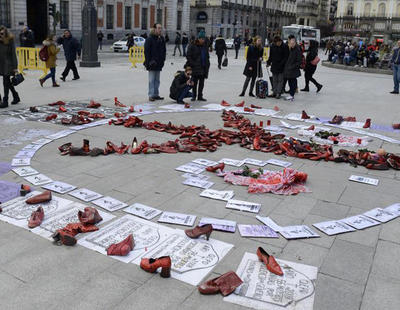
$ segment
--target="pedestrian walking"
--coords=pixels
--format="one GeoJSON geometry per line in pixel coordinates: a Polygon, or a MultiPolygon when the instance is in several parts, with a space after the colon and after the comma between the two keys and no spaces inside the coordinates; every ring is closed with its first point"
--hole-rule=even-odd
{"type": "Polygon", "coordinates": [[[275,36],[273,40],[273,44],[271,45],[269,58],[267,62],[267,67],[271,66],[271,71],[273,76],[272,87],[273,93],[269,96],[274,98],[280,99],[282,93],[284,88],[284,73],[283,75],[285,65],[287,60],[289,51],[288,46],[284,44],[280,36],[275,36]]]}
{"type": "Polygon", "coordinates": [[[246,59],[246,63],[245,68],[243,73],[246,77],[241,94],[238,96],[245,96],[245,93],[250,82],[251,81],[249,92],[249,96],[254,97],[256,96],[253,93],[254,88],[257,77],[262,78],[262,69],[261,65],[262,63],[263,51],[262,40],[260,36],[255,36],[253,42],[248,48],[246,59]]]}
{"type": "Polygon", "coordinates": [[[235,55],[235,59],[238,59],[238,54],[240,49],[241,43],[241,39],[239,35],[236,35],[236,36],[234,40],[235,55]]]}
{"type": "Polygon", "coordinates": [[[284,78],[286,78],[288,82],[290,89],[289,94],[291,94],[284,99],[288,100],[293,101],[294,97],[297,87],[297,78],[301,76],[300,68],[302,61],[302,53],[298,45],[294,36],[290,35],[288,38],[288,42],[289,52],[287,61],[284,68],[284,78]]]}
{"type": "Polygon", "coordinates": [[[318,53],[318,42],[314,40],[311,40],[310,43],[306,58],[306,63],[304,71],[305,73],[305,87],[300,91],[308,92],[309,90],[309,83],[311,82],[315,85],[317,89],[317,94],[322,89],[323,85],[319,84],[313,77],[314,74],[317,68],[317,65],[320,59],[319,60],[318,53]]]}
{"type": "Polygon", "coordinates": [[[101,30],[97,33],[98,47],[98,49],[102,50],[102,44],[104,36],[104,35],[101,30]]]}
{"type": "Polygon", "coordinates": [[[13,96],[13,100],[10,104],[16,104],[20,102],[20,98],[17,92],[11,82],[11,76],[13,76],[18,72],[17,68],[18,66],[15,47],[14,36],[10,33],[6,27],[2,26],[0,28],[0,74],[3,78],[4,96],[2,101],[0,95],[0,108],[7,108],[8,106],[9,92],[11,92],[13,96]]]}
{"type": "Polygon", "coordinates": [[[398,40],[397,43],[397,48],[394,49],[393,54],[391,59],[391,63],[393,68],[393,74],[394,86],[394,90],[391,92],[389,93],[394,94],[399,94],[400,74],[400,40],[398,40]]]}
{"type": "Polygon", "coordinates": [[[196,96],[198,101],[207,101],[203,96],[203,92],[205,80],[208,78],[210,64],[209,57],[209,47],[207,43],[205,32],[204,31],[200,31],[197,38],[193,44],[189,45],[187,53],[187,62],[185,66],[188,66],[192,68],[193,91],[192,93],[193,95],[191,101],[196,101],[196,96]]]}
{"type": "Polygon", "coordinates": [[[215,50],[218,60],[218,69],[221,69],[222,61],[222,59],[224,55],[227,56],[227,49],[225,40],[221,37],[223,36],[218,36],[215,40],[215,50]]]}
{"type": "Polygon", "coordinates": [[[182,36],[182,44],[183,56],[186,57],[186,52],[189,41],[187,34],[184,32],[182,36]]]}
{"type": "Polygon", "coordinates": [[[174,51],[173,56],[177,55],[176,54],[176,50],[178,49],[180,56],[182,56],[181,47],[182,40],[181,39],[181,34],[178,32],[176,32],[175,43],[174,51]]]}
{"type": "Polygon", "coordinates": [[[58,45],[63,45],[64,53],[66,61],[66,66],[60,78],[61,80],[65,82],[70,70],[72,70],[73,74],[73,80],[77,80],[81,78],[80,77],[75,63],[76,58],[80,59],[81,53],[81,46],[78,40],[74,38],[69,30],[65,30],[63,37],[60,37],[57,41],[58,45]]]}
{"type": "Polygon", "coordinates": [[[31,47],[29,48],[35,47],[35,43],[34,34],[32,30],[31,30],[26,26],[24,26],[19,36],[20,42],[20,46],[23,47],[31,47]]]}
{"type": "Polygon", "coordinates": [[[44,87],[43,86],[44,82],[48,79],[50,78],[52,79],[53,87],[59,87],[59,86],[56,82],[55,73],[56,75],[56,66],[57,54],[59,53],[60,49],[61,48],[57,48],[54,40],[52,37],[48,37],[47,39],[43,41],[43,48],[41,49],[46,49],[47,53],[46,68],[50,69],[50,73],[47,74],[44,78],[40,79],[39,80],[40,86],[44,87]]]}
{"type": "Polygon", "coordinates": [[[148,91],[149,101],[162,100],[165,98],[159,96],[160,76],[166,57],[166,43],[162,34],[162,28],[161,24],[157,23],[153,27],[150,32],[150,36],[146,39],[144,48],[145,60],[144,65],[148,71],[149,83],[148,91]]]}
{"type": "Polygon", "coordinates": [[[129,34],[127,39],[127,43],[126,43],[128,50],[129,51],[131,47],[133,47],[135,44],[134,38],[133,34],[129,34]]]}

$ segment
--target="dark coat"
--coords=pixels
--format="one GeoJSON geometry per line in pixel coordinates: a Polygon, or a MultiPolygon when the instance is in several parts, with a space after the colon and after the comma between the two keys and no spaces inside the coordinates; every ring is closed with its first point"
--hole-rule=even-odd
{"type": "Polygon", "coordinates": [[[227,53],[227,49],[225,40],[222,37],[218,37],[215,41],[215,50],[217,55],[222,55],[227,53]]]}
{"type": "Polygon", "coordinates": [[[161,71],[164,65],[166,57],[166,44],[164,39],[162,36],[158,36],[152,33],[145,41],[144,51],[145,55],[145,60],[144,65],[148,71],[161,71]]]}
{"type": "Polygon", "coordinates": [[[201,77],[208,78],[209,69],[210,65],[209,56],[208,45],[205,43],[204,45],[200,45],[199,41],[197,39],[194,44],[189,45],[187,53],[187,61],[186,66],[190,66],[192,69],[192,73],[193,77],[201,77]],[[203,50],[205,54],[205,63],[202,65],[201,57],[202,51],[203,50]]]}
{"type": "Polygon", "coordinates": [[[306,59],[306,65],[304,71],[307,73],[311,73],[311,74],[315,72],[317,67],[317,66],[310,63],[318,56],[318,52],[317,49],[312,49],[310,48],[307,54],[306,59]]]}
{"type": "Polygon", "coordinates": [[[67,62],[68,61],[75,61],[77,57],[77,55],[80,56],[81,54],[81,46],[77,39],[73,38],[75,37],[69,36],[71,37],[67,38],[62,37],[57,40],[57,43],[63,45],[64,53],[67,62]]]}
{"type": "Polygon", "coordinates": [[[20,40],[21,47],[35,47],[34,36],[33,32],[30,30],[28,30],[25,32],[22,31],[19,36],[20,40]]]}
{"type": "Polygon", "coordinates": [[[9,76],[14,75],[14,70],[16,70],[18,66],[18,64],[16,56],[15,44],[13,39],[11,39],[8,44],[4,44],[4,43],[0,41],[0,75],[5,76],[9,76]]]}
{"type": "Polygon", "coordinates": [[[275,74],[283,73],[286,62],[288,58],[289,51],[287,45],[282,43],[280,46],[273,44],[270,49],[270,53],[269,58],[267,62],[267,64],[271,66],[271,71],[274,75],[275,74]]]}
{"type": "Polygon", "coordinates": [[[178,71],[175,75],[175,76],[170,88],[170,98],[174,100],[177,100],[182,91],[186,86],[189,79],[185,74],[183,71],[178,71]]]}
{"type": "Polygon", "coordinates": [[[178,32],[176,35],[175,42],[176,45],[180,45],[182,43],[181,36],[178,32]]]}
{"type": "Polygon", "coordinates": [[[234,43],[235,49],[240,49],[241,44],[241,40],[240,37],[236,37],[234,40],[234,43]]]}
{"type": "Polygon", "coordinates": [[[182,45],[187,45],[189,42],[187,35],[183,35],[182,40],[182,45]]]}
{"type": "Polygon", "coordinates": [[[301,76],[300,68],[302,60],[302,54],[299,46],[297,44],[293,49],[289,49],[289,52],[287,61],[284,68],[284,78],[289,79],[294,79],[300,76],[301,76]]]}
{"type": "Polygon", "coordinates": [[[248,77],[262,77],[262,70],[260,58],[264,57],[263,56],[263,48],[258,48],[252,44],[248,47],[247,56],[247,60],[243,74],[248,77]],[[252,69],[249,68],[251,67],[252,69]],[[258,71],[258,76],[257,74],[258,71]]]}

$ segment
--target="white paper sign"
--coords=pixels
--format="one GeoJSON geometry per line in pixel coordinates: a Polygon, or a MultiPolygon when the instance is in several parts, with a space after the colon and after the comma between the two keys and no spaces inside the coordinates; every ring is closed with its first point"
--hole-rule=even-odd
{"type": "Polygon", "coordinates": [[[39,172],[31,167],[29,166],[25,166],[27,167],[20,167],[12,169],[13,172],[22,177],[30,176],[32,175],[39,174],[39,172]]]}
{"type": "Polygon", "coordinates": [[[38,175],[34,175],[26,177],[25,176],[25,180],[36,186],[40,186],[45,184],[53,182],[53,180],[46,176],[42,174],[36,174],[38,175]]]}
{"type": "Polygon", "coordinates": [[[379,181],[380,180],[376,179],[365,177],[353,175],[352,174],[349,178],[350,181],[359,182],[359,183],[363,183],[376,186],[378,185],[379,181]]]}
{"type": "Polygon", "coordinates": [[[355,231],[355,229],[343,222],[339,221],[325,221],[327,222],[322,222],[314,224],[312,225],[329,236],[343,233],[355,231]]]}
{"type": "Polygon", "coordinates": [[[48,139],[54,140],[62,138],[74,133],[76,132],[74,130],[70,130],[68,129],[66,130],[60,131],[54,134],[47,136],[45,137],[48,139]]]}
{"type": "Polygon", "coordinates": [[[222,200],[227,201],[233,198],[234,194],[234,192],[232,191],[221,191],[209,189],[207,189],[200,193],[201,198],[202,197],[204,197],[218,200],[222,200]]]}
{"type": "Polygon", "coordinates": [[[276,159],[270,159],[266,162],[269,164],[278,166],[286,168],[292,165],[292,163],[276,159]]]}
{"type": "Polygon", "coordinates": [[[213,166],[218,164],[217,162],[201,158],[199,158],[192,161],[193,162],[200,165],[209,166],[213,166]]]}
{"type": "Polygon", "coordinates": [[[396,204],[391,205],[383,209],[386,211],[389,212],[398,216],[400,216],[400,203],[396,203],[396,204]]]}
{"type": "Polygon", "coordinates": [[[224,158],[219,161],[221,164],[222,162],[227,165],[235,166],[236,167],[240,167],[244,164],[244,160],[237,160],[228,158],[224,158]]]}
{"type": "Polygon", "coordinates": [[[181,182],[185,185],[196,187],[204,189],[207,189],[213,186],[214,184],[213,182],[209,182],[209,181],[202,180],[195,178],[189,178],[184,180],[186,181],[181,182]]]}
{"type": "Polygon", "coordinates": [[[208,218],[204,217],[200,220],[199,225],[199,226],[203,226],[207,224],[211,224],[213,226],[213,230],[216,230],[230,232],[234,233],[236,229],[236,222],[227,220],[218,219],[212,218],[208,218]]]}
{"type": "Polygon", "coordinates": [[[79,188],[69,193],[69,195],[70,195],[81,200],[85,202],[89,202],[102,197],[103,195],[100,194],[89,190],[85,188],[79,188]]]}
{"type": "Polygon", "coordinates": [[[380,222],[385,223],[393,219],[398,217],[398,215],[387,211],[381,208],[377,208],[373,209],[362,214],[380,222]]]}
{"type": "Polygon", "coordinates": [[[93,201],[91,202],[94,204],[107,210],[112,212],[123,208],[127,207],[127,204],[125,203],[108,196],[106,196],[93,201]]]}
{"type": "Polygon", "coordinates": [[[266,165],[267,163],[267,161],[264,161],[250,158],[246,158],[245,160],[244,158],[244,163],[247,164],[249,164],[262,167],[266,165]]]}
{"type": "Polygon", "coordinates": [[[31,158],[13,158],[12,161],[11,166],[15,167],[18,166],[30,166],[31,162],[31,158]]]}
{"type": "Polygon", "coordinates": [[[280,231],[279,232],[284,238],[289,239],[310,238],[321,237],[316,233],[312,230],[312,229],[305,225],[297,225],[295,226],[291,226],[281,227],[280,231]]]}
{"type": "Polygon", "coordinates": [[[42,188],[56,192],[62,194],[64,194],[73,190],[77,187],[63,182],[56,181],[42,186],[42,188]]]}
{"type": "Polygon", "coordinates": [[[206,170],[205,169],[203,165],[196,164],[191,162],[187,164],[179,166],[180,167],[175,168],[175,170],[189,173],[198,174],[199,174],[206,170]]]}
{"type": "Polygon", "coordinates": [[[281,120],[280,123],[281,121],[281,126],[285,128],[291,129],[295,129],[300,128],[303,126],[301,125],[292,125],[286,122],[281,120]]]}
{"type": "Polygon", "coordinates": [[[145,205],[138,203],[134,203],[134,204],[124,209],[123,211],[145,219],[150,220],[154,218],[162,213],[162,211],[145,205]]]}
{"type": "Polygon", "coordinates": [[[30,144],[26,145],[22,150],[25,151],[35,151],[35,152],[39,150],[43,145],[37,144],[30,144]]]}
{"type": "Polygon", "coordinates": [[[204,181],[209,179],[210,177],[206,175],[200,174],[196,174],[186,173],[182,175],[182,177],[191,179],[195,179],[204,180],[204,181]]]}
{"type": "Polygon", "coordinates": [[[32,142],[33,144],[44,145],[49,143],[53,141],[54,140],[50,139],[43,138],[32,142]]]}
{"type": "Polygon", "coordinates": [[[373,219],[363,215],[357,215],[355,216],[349,217],[342,220],[340,220],[355,228],[359,230],[378,225],[381,223],[373,219]]]}
{"type": "Polygon", "coordinates": [[[279,235],[274,231],[272,229],[265,225],[248,225],[238,224],[238,228],[241,236],[244,237],[253,237],[274,238],[279,238],[279,235]]]}
{"type": "Polygon", "coordinates": [[[31,158],[35,155],[36,151],[28,150],[24,151],[26,150],[22,150],[20,151],[13,157],[18,158],[31,158]]]}
{"type": "Polygon", "coordinates": [[[238,276],[245,282],[240,286],[231,294],[223,299],[225,301],[254,309],[277,310],[285,309],[290,310],[312,310],[314,301],[315,291],[315,283],[317,276],[318,269],[315,267],[277,259],[278,264],[280,265],[283,272],[283,276],[278,276],[268,271],[266,267],[258,258],[255,254],[246,252],[236,272],[238,276]]]}
{"type": "Polygon", "coordinates": [[[271,109],[267,109],[261,108],[263,109],[255,109],[254,115],[255,113],[255,115],[266,116],[271,116],[275,115],[279,113],[279,111],[276,111],[271,109]]]}
{"type": "Polygon", "coordinates": [[[164,211],[158,220],[158,222],[168,223],[173,224],[188,226],[193,226],[194,223],[196,219],[196,216],[192,215],[178,213],[172,212],[168,212],[164,211]]]}
{"type": "Polygon", "coordinates": [[[259,221],[263,223],[275,231],[278,232],[283,228],[280,226],[274,221],[269,217],[265,217],[259,216],[257,215],[256,217],[259,221]]]}
{"type": "Polygon", "coordinates": [[[228,200],[226,207],[226,208],[231,209],[248,212],[254,213],[258,213],[260,211],[261,205],[262,204],[257,203],[242,201],[238,200],[234,200],[230,199],[232,200],[228,200]]]}

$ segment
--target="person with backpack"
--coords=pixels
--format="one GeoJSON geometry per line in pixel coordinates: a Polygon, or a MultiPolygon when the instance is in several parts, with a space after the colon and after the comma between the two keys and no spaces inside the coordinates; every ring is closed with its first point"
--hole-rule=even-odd
{"type": "Polygon", "coordinates": [[[78,40],[74,38],[69,30],[65,30],[63,37],[60,37],[57,41],[58,45],[63,45],[64,53],[66,61],[66,66],[60,78],[64,83],[71,69],[73,73],[73,80],[77,80],[80,79],[77,68],[75,64],[75,61],[77,58],[80,59],[81,53],[81,46],[78,40]]]}
{"type": "Polygon", "coordinates": [[[46,68],[50,69],[50,73],[47,74],[44,78],[40,79],[39,80],[40,85],[42,88],[44,83],[47,79],[51,78],[52,79],[53,87],[59,87],[59,86],[56,82],[55,76],[56,72],[56,66],[57,54],[59,53],[60,49],[61,48],[57,48],[55,43],[52,37],[48,37],[47,39],[43,41],[43,46],[39,53],[39,55],[41,60],[46,62],[46,68]]]}
{"type": "Polygon", "coordinates": [[[249,92],[249,96],[254,97],[256,96],[253,93],[254,88],[256,79],[262,77],[262,69],[261,65],[262,63],[263,51],[262,40],[260,36],[255,36],[253,42],[248,48],[246,59],[246,63],[245,68],[243,73],[246,77],[243,87],[242,91],[239,96],[244,96],[251,79],[250,89],[249,92]]]}
{"type": "Polygon", "coordinates": [[[288,38],[288,43],[289,51],[288,58],[285,65],[283,73],[284,73],[284,78],[287,79],[290,89],[289,94],[291,94],[284,99],[288,100],[293,101],[297,88],[297,78],[301,76],[300,68],[302,63],[302,53],[300,48],[296,42],[296,39],[294,35],[290,35],[288,38]]]}
{"type": "Polygon", "coordinates": [[[18,73],[18,65],[15,46],[14,37],[8,30],[6,27],[2,26],[0,28],[0,75],[3,76],[4,96],[2,102],[0,97],[0,108],[8,108],[8,99],[10,90],[13,96],[13,100],[10,104],[16,104],[20,102],[20,98],[14,87],[11,82],[11,77],[18,73]]]}
{"type": "Polygon", "coordinates": [[[224,53],[226,58],[227,54],[227,50],[226,43],[222,36],[220,34],[215,40],[215,50],[218,60],[218,69],[220,69],[221,71],[222,60],[224,53]]]}
{"type": "Polygon", "coordinates": [[[304,71],[305,73],[305,87],[300,91],[307,92],[309,91],[309,83],[311,82],[315,85],[317,89],[317,94],[322,89],[323,85],[319,84],[313,77],[314,74],[317,68],[317,65],[320,60],[318,56],[318,42],[314,40],[311,40],[306,59],[306,63],[304,71]]]}
{"type": "Polygon", "coordinates": [[[177,103],[182,104],[186,104],[183,99],[187,98],[192,97],[192,93],[190,91],[194,84],[192,80],[192,68],[188,66],[186,66],[185,71],[178,71],[175,75],[174,79],[170,88],[170,98],[177,101],[177,103]]]}

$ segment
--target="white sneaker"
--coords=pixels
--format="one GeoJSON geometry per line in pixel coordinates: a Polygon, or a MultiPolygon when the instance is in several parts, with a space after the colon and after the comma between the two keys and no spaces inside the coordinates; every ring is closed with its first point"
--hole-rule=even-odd
{"type": "Polygon", "coordinates": [[[289,101],[293,101],[294,99],[294,97],[289,95],[290,96],[285,97],[285,100],[289,101]]]}

